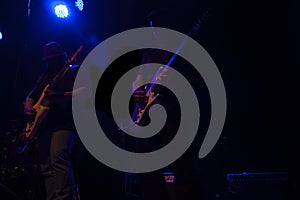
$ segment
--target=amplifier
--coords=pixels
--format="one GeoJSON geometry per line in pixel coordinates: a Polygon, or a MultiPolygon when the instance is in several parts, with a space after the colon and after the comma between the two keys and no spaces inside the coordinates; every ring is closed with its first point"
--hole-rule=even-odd
{"type": "Polygon", "coordinates": [[[227,189],[230,199],[253,200],[253,199],[258,200],[268,200],[266,199],[275,200],[286,200],[288,195],[288,172],[258,172],[254,173],[244,172],[245,173],[231,174],[227,174],[227,183],[228,187],[227,189]]]}

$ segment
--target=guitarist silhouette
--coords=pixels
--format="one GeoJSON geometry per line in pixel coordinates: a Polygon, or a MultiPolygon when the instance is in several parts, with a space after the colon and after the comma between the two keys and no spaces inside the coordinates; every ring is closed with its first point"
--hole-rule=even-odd
{"type": "Polygon", "coordinates": [[[27,126],[34,121],[40,121],[37,131],[32,136],[25,131],[25,136],[30,139],[36,137],[39,159],[40,168],[45,182],[46,199],[59,199],[61,198],[72,199],[75,191],[74,184],[74,178],[71,155],[74,143],[76,138],[75,127],[73,123],[71,102],[72,96],[81,91],[82,87],[73,91],[73,83],[77,73],[79,66],[74,64],[76,55],[81,51],[82,47],[77,50],[74,55],[68,59],[66,52],[62,50],[60,44],[56,42],[51,42],[43,45],[43,60],[46,66],[46,71],[40,77],[32,90],[27,97],[24,103],[24,111],[29,120],[27,126]],[[42,120],[36,120],[37,116],[42,116],[42,120]]]}
{"type": "MultiPolygon", "coordinates": [[[[168,9],[162,9],[151,12],[148,19],[150,27],[153,27],[153,33],[155,38],[161,42],[161,49],[147,49],[143,50],[143,55],[142,64],[155,63],[161,64],[160,69],[141,66],[135,80],[132,85],[133,97],[136,104],[136,108],[133,112],[132,117],[133,122],[139,126],[145,126],[151,122],[148,112],[151,106],[155,104],[159,104],[163,106],[167,114],[167,119],[163,128],[155,135],[149,138],[138,138],[136,144],[137,151],[145,153],[157,150],[165,146],[175,137],[180,123],[181,117],[180,105],[175,95],[167,88],[159,84],[161,79],[168,79],[167,67],[170,66],[186,76],[189,82],[194,82],[196,77],[193,76],[192,66],[189,66],[187,62],[173,53],[162,50],[164,47],[163,41],[160,41],[160,34],[156,28],[157,27],[169,28],[182,32],[186,32],[186,29],[190,30],[190,27],[186,24],[183,25],[179,23],[185,21],[184,19],[178,19],[176,13],[170,13],[168,9]],[[151,83],[138,87],[142,82],[146,82],[151,79],[151,83]]],[[[168,191],[165,189],[166,185],[164,173],[171,174],[175,174],[176,178],[174,179],[183,179],[184,177],[180,174],[183,171],[193,172],[193,168],[191,154],[189,153],[184,155],[178,163],[171,164],[162,170],[157,171],[140,175],[141,189],[145,200],[156,199],[165,196],[161,198],[173,199],[175,195],[178,199],[193,199],[189,194],[175,194],[175,190],[174,185],[168,185],[168,191]]],[[[188,34],[190,36],[194,35],[205,20],[207,13],[204,13],[188,34]]],[[[180,51],[180,45],[177,50],[180,51]]],[[[192,193],[190,190],[188,193],[192,193]]]]}

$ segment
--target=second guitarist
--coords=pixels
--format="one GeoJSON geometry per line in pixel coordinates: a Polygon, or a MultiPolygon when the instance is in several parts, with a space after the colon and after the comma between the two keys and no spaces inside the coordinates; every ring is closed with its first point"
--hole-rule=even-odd
{"type": "Polygon", "coordinates": [[[67,61],[67,54],[62,49],[59,43],[55,42],[51,42],[43,45],[43,60],[46,70],[40,77],[32,90],[27,97],[24,103],[24,111],[29,120],[34,119],[39,107],[35,105],[42,95],[44,95],[41,105],[45,104],[49,109],[46,116],[42,121],[36,134],[38,147],[40,168],[45,182],[46,199],[74,199],[75,190],[74,185],[74,176],[71,156],[73,147],[76,137],[75,129],[72,116],[72,109],[71,105],[72,95],[76,94],[76,92],[80,92],[81,88],[74,91],[72,91],[75,77],[79,67],[78,65],[69,66],[68,72],[64,76],[55,86],[56,87],[47,90],[47,85],[51,83],[62,67],[66,66],[67,61]]]}
{"type": "MultiPolygon", "coordinates": [[[[143,55],[142,64],[135,79],[132,84],[133,97],[135,104],[135,109],[132,116],[132,121],[138,126],[145,126],[152,123],[149,114],[152,105],[159,104],[164,107],[167,116],[164,125],[160,131],[151,137],[147,138],[136,138],[136,151],[142,153],[146,153],[155,151],[164,147],[171,142],[176,135],[181,121],[181,108],[176,96],[172,91],[163,85],[163,80],[172,80],[171,73],[168,73],[168,67],[173,68],[185,77],[192,86],[196,94],[203,96],[205,89],[202,84],[201,77],[190,63],[183,58],[165,50],[167,43],[161,37],[158,27],[173,29],[181,32],[185,32],[186,27],[178,22],[183,22],[185,18],[181,19],[177,12],[169,12],[170,9],[159,9],[152,12],[148,15],[149,24],[153,31],[153,37],[160,45],[161,49],[143,49],[143,55]],[[144,66],[144,64],[154,64],[159,64],[159,69],[153,66],[149,67],[144,66]],[[144,85],[141,83],[149,83],[144,85]]],[[[192,200],[199,197],[198,193],[200,186],[196,179],[192,179],[198,172],[196,151],[192,148],[196,146],[192,146],[189,150],[184,153],[178,160],[162,169],[152,172],[140,174],[140,189],[143,194],[144,200],[161,199],[187,199],[192,200]],[[172,174],[175,184],[169,184],[166,174],[172,174]],[[185,191],[178,188],[171,188],[183,184],[188,184],[185,191]],[[166,182],[168,186],[167,191],[166,182]]],[[[195,35],[201,24],[202,17],[189,33],[189,37],[195,35]]],[[[173,78],[172,83],[177,82],[173,78]]],[[[179,92],[182,88],[177,87],[179,92]]],[[[178,52],[181,46],[179,44],[178,52]]]]}

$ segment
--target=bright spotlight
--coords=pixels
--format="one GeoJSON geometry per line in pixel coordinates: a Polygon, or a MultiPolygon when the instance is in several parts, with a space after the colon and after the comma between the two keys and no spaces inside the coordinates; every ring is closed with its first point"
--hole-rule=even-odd
{"type": "Polygon", "coordinates": [[[67,6],[63,4],[58,4],[60,5],[56,5],[54,8],[55,13],[58,18],[64,18],[68,17],[69,13],[67,6]]]}
{"type": "Polygon", "coordinates": [[[75,1],[75,5],[81,12],[83,10],[84,4],[83,0],[77,0],[75,1]]]}
{"type": "Polygon", "coordinates": [[[0,34],[0,39],[1,41],[3,37],[1,31],[0,34]]]}

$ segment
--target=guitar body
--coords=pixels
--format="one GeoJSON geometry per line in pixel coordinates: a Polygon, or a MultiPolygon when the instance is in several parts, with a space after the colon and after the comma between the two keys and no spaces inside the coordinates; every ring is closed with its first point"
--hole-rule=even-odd
{"type": "Polygon", "coordinates": [[[42,105],[43,100],[45,95],[45,91],[49,88],[49,83],[44,89],[38,101],[37,102],[33,107],[34,111],[36,112],[34,120],[32,121],[27,122],[24,132],[25,136],[28,140],[31,140],[36,134],[43,120],[46,116],[48,114],[49,108],[48,106],[42,105]]]}
{"type": "Polygon", "coordinates": [[[36,111],[36,116],[33,122],[27,122],[26,127],[24,132],[27,139],[28,137],[29,141],[31,139],[36,135],[38,128],[39,130],[40,125],[45,117],[47,116],[49,109],[49,107],[40,105],[36,111]]]}
{"type": "Polygon", "coordinates": [[[80,46],[79,48],[68,61],[58,74],[54,77],[53,81],[45,87],[39,98],[39,99],[33,107],[33,109],[35,113],[34,119],[27,122],[25,127],[22,133],[21,132],[21,137],[19,141],[20,144],[21,142],[20,149],[21,149],[19,153],[26,151],[28,145],[36,135],[39,129],[41,124],[47,115],[50,109],[49,105],[49,101],[45,98],[45,93],[47,89],[51,89],[54,88],[57,83],[66,75],[69,70],[69,66],[75,59],[78,54],[82,49],[84,47],[80,46]]]}
{"type": "Polygon", "coordinates": [[[149,95],[146,95],[148,99],[147,102],[148,103],[144,106],[139,105],[141,104],[137,104],[133,115],[133,120],[136,125],[138,125],[142,123],[145,112],[147,112],[153,103],[155,99],[160,95],[158,94],[154,95],[154,93],[153,92],[149,92],[149,95]]]}

